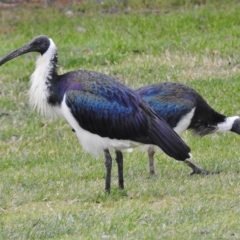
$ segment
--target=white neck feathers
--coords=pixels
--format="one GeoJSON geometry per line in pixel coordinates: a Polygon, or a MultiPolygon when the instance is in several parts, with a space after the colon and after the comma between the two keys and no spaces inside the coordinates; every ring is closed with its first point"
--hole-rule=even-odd
{"type": "Polygon", "coordinates": [[[30,79],[30,88],[29,93],[30,101],[30,105],[44,116],[52,117],[56,117],[56,114],[52,106],[48,104],[49,91],[48,87],[51,85],[50,81],[52,77],[51,74],[54,67],[55,67],[52,61],[52,60],[57,53],[57,49],[54,43],[50,38],[50,45],[47,51],[42,55],[41,55],[37,58],[35,70],[31,76],[30,79]]]}
{"type": "Polygon", "coordinates": [[[217,125],[218,129],[217,132],[222,132],[231,130],[233,125],[234,121],[239,118],[238,116],[234,116],[232,117],[227,117],[224,122],[220,123],[217,125]]]}

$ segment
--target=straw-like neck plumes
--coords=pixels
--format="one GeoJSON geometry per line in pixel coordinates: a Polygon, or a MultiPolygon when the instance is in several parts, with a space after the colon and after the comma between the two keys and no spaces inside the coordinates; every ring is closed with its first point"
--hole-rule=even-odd
{"type": "Polygon", "coordinates": [[[56,117],[56,112],[54,111],[54,107],[49,104],[48,102],[48,98],[50,94],[50,88],[52,83],[53,77],[54,79],[57,75],[56,69],[58,60],[57,57],[57,49],[54,43],[50,38],[50,43],[49,47],[46,52],[38,57],[36,64],[35,70],[31,76],[30,81],[30,89],[29,93],[30,99],[30,105],[44,116],[52,117],[56,117]]]}

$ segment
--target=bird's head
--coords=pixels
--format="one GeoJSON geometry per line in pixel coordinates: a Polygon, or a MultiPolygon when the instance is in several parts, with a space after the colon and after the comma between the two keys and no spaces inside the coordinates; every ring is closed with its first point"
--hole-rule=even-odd
{"type": "Polygon", "coordinates": [[[13,59],[21,55],[31,52],[37,52],[43,55],[48,49],[50,45],[50,39],[47,37],[43,35],[39,36],[38,36],[33,39],[27,44],[17,49],[6,56],[2,59],[0,61],[0,66],[12,59],[13,59]]]}
{"type": "Polygon", "coordinates": [[[240,118],[239,118],[235,119],[235,121],[233,123],[232,127],[230,131],[234,132],[238,134],[240,134],[240,118]]]}

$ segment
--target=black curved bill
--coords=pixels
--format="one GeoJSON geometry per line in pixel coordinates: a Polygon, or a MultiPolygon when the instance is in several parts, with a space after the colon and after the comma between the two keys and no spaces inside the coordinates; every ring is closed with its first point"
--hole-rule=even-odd
{"type": "Polygon", "coordinates": [[[0,66],[12,59],[13,59],[19,56],[27,53],[32,51],[31,47],[28,43],[27,45],[23,46],[12,52],[0,60],[0,66]]]}

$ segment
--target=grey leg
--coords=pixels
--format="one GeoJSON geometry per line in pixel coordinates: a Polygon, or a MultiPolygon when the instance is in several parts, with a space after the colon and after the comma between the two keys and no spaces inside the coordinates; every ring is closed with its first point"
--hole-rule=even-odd
{"type": "Polygon", "coordinates": [[[149,163],[150,176],[151,175],[155,175],[154,159],[154,155],[155,151],[154,152],[154,147],[150,146],[148,149],[149,163]]]}
{"type": "Polygon", "coordinates": [[[112,163],[112,159],[110,153],[108,149],[106,149],[104,150],[105,160],[106,173],[105,184],[105,191],[108,193],[110,193],[111,181],[111,175],[112,163]]]}
{"type": "Polygon", "coordinates": [[[123,155],[121,151],[115,151],[116,153],[116,160],[118,167],[118,181],[119,187],[120,189],[124,189],[124,184],[123,169],[123,155]]]}

